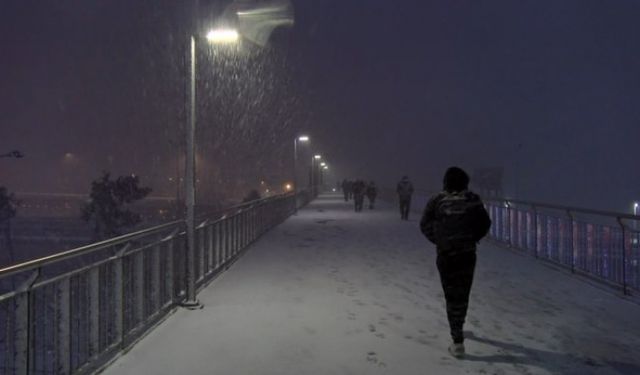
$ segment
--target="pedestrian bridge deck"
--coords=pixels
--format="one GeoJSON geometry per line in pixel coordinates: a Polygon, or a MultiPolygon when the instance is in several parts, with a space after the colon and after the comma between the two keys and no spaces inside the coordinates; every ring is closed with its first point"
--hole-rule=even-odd
{"type": "Polygon", "coordinates": [[[528,257],[484,242],[479,248],[476,274],[465,330],[468,336],[466,360],[454,360],[446,351],[449,340],[443,297],[435,264],[435,248],[422,237],[418,227],[418,216],[402,222],[395,208],[386,206],[357,213],[335,194],[321,197],[253,244],[242,258],[198,295],[204,307],[196,311],[178,310],[108,368],[104,374],[280,374],[469,374],[640,374],[640,306],[616,295],[613,291],[597,288],[564,272],[553,269],[528,257]]]}

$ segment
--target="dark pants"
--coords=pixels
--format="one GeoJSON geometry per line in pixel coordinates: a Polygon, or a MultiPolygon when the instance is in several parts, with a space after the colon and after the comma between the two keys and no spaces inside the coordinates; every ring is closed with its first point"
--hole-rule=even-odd
{"type": "Polygon", "coordinates": [[[476,255],[475,251],[471,251],[452,256],[438,255],[437,260],[437,264],[446,301],[446,309],[452,338],[455,343],[460,343],[464,342],[463,327],[465,321],[476,261],[476,255]]]}
{"type": "Polygon", "coordinates": [[[344,199],[346,203],[349,199],[349,192],[345,190],[343,191],[344,195],[344,199]]]}
{"type": "Polygon", "coordinates": [[[407,198],[399,198],[400,206],[401,219],[406,220],[408,220],[411,202],[411,198],[407,198]]]}

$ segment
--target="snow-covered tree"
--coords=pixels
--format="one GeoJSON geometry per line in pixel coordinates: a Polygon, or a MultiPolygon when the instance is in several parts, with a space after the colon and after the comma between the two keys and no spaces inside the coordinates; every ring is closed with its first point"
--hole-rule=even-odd
{"type": "Polygon", "coordinates": [[[123,230],[130,228],[141,222],[140,215],[130,210],[129,205],[144,198],[151,192],[151,188],[139,186],[139,179],[136,175],[126,176],[121,176],[114,180],[112,180],[109,172],[103,172],[102,177],[92,182],[89,202],[83,207],[82,214],[82,218],[93,226],[95,238],[100,239],[108,238],[122,234],[123,230]]]}

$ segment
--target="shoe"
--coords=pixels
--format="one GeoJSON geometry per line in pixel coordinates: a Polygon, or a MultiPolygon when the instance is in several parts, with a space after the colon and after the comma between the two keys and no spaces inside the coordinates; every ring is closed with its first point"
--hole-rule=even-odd
{"type": "Polygon", "coordinates": [[[449,353],[454,357],[458,359],[460,359],[464,357],[465,353],[465,348],[463,343],[452,343],[448,348],[449,353]]]}

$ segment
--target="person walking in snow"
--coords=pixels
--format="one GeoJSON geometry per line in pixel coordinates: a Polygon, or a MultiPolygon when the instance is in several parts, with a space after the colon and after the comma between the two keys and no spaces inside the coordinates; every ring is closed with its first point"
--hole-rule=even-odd
{"type": "Polygon", "coordinates": [[[465,355],[463,328],[466,316],[476,261],[476,243],[486,235],[491,225],[491,221],[479,196],[468,190],[469,178],[465,171],[457,167],[450,167],[445,173],[443,182],[444,188],[442,192],[432,197],[427,204],[420,223],[420,229],[430,242],[435,243],[437,250],[437,265],[446,302],[447,317],[450,325],[450,332],[453,342],[448,349],[455,358],[461,358],[465,355]]]}
{"type": "Polygon", "coordinates": [[[409,180],[408,176],[404,175],[398,184],[396,190],[399,198],[399,202],[401,217],[402,220],[408,220],[411,202],[411,198],[414,191],[413,185],[409,180]]]}
{"type": "Polygon", "coordinates": [[[342,190],[344,195],[344,198],[345,202],[348,202],[350,194],[351,184],[347,179],[344,179],[341,185],[342,190]]]}
{"type": "Polygon", "coordinates": [[[362,211],[365,193],[366,193],[366,186],[364,181],[358,179],[353,182],[352,188],[354,203],[354,208],[356,212],[362,211]]]}
{"type": "Polygon", "coordinates": [[[374,209],[374,206],[377,195],[377,187],[374,181],[370,181],[370,182],[367,186],[366,190],[366,194],[369,201],[369,209],[374,209]]]}

